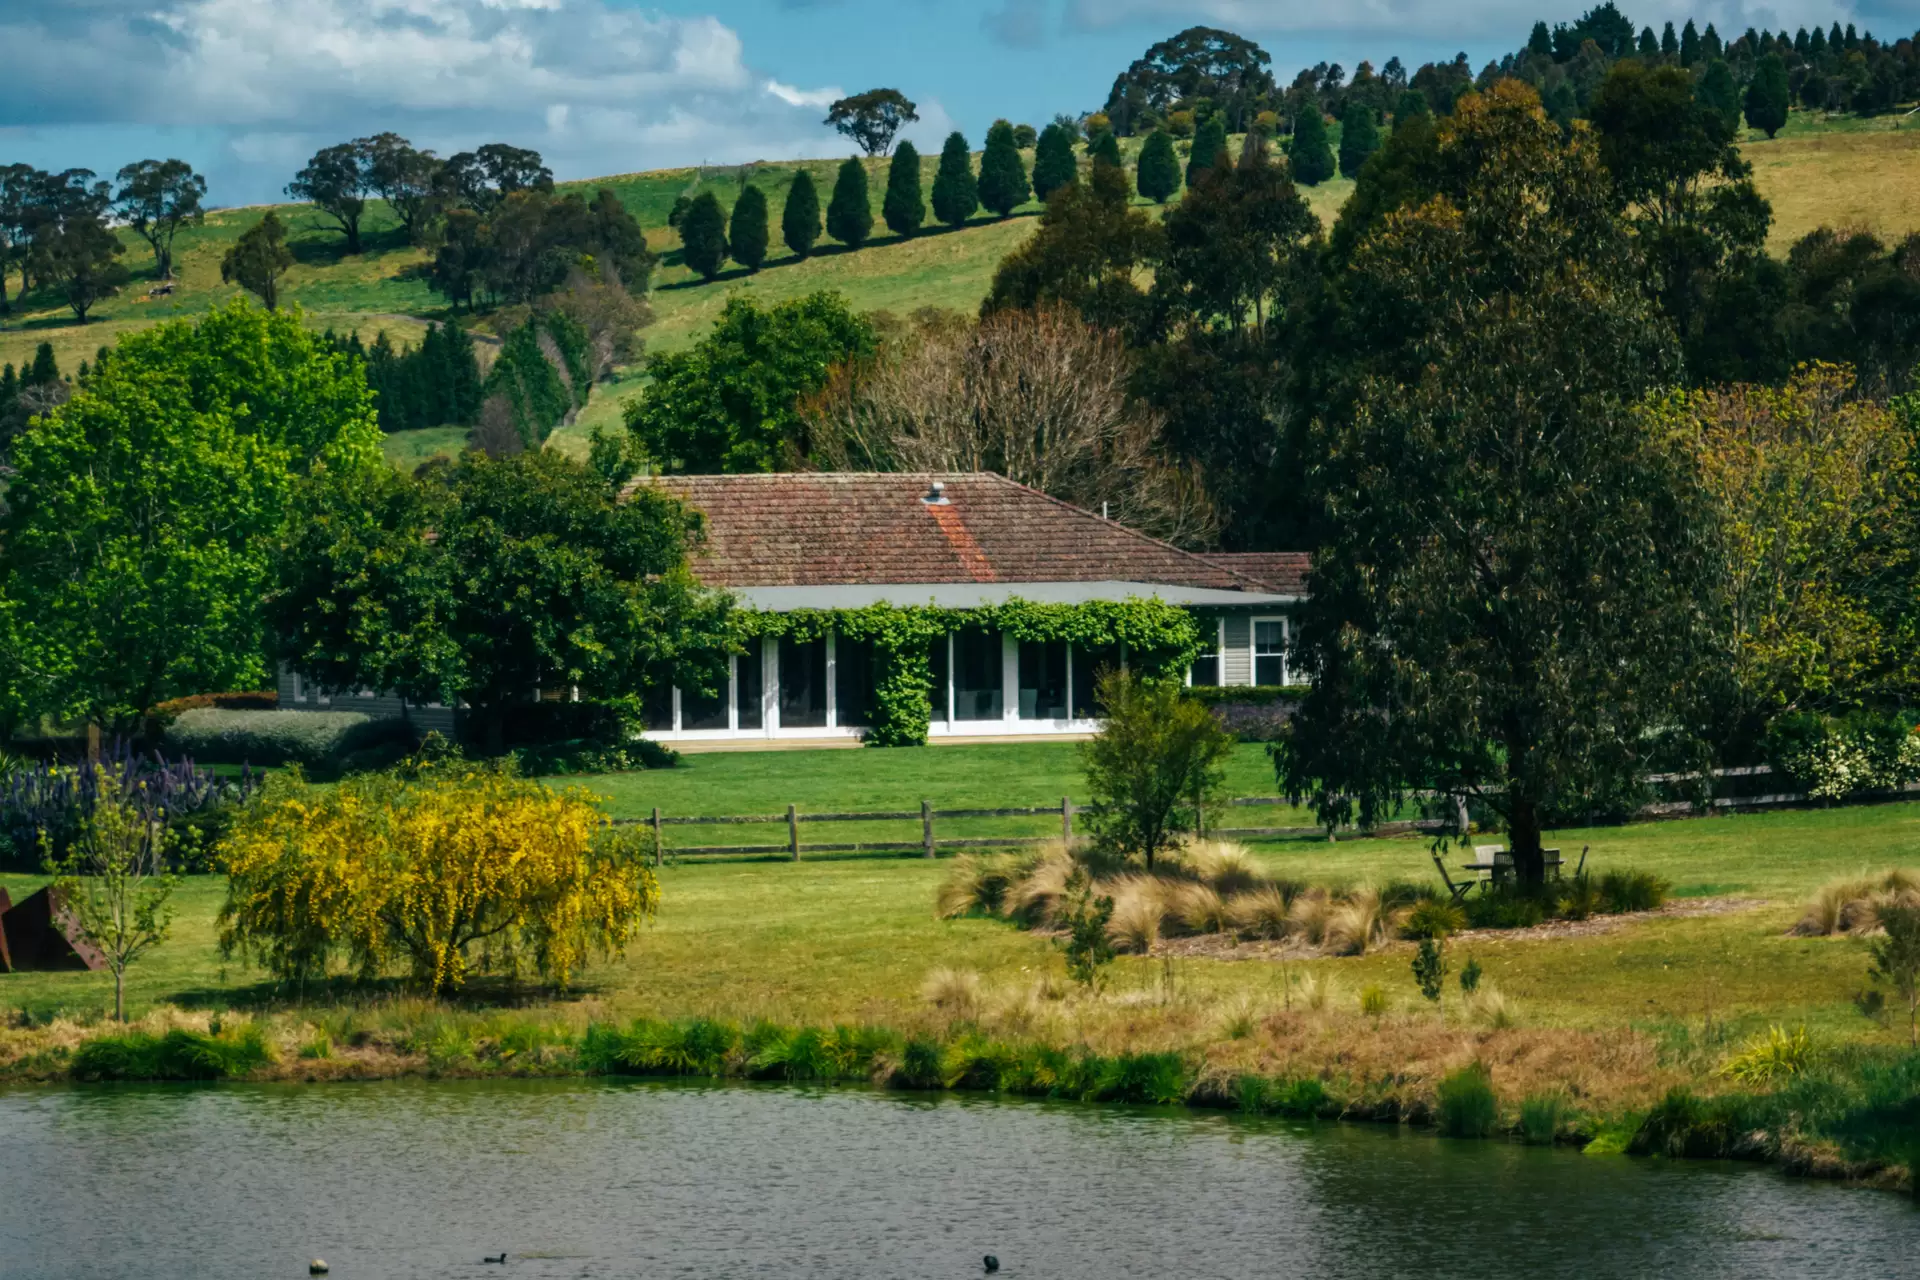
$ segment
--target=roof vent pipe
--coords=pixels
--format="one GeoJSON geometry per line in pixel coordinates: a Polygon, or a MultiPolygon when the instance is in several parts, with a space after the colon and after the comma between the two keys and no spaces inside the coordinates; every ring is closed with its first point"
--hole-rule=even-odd
{"type": "Polygon", "coordinates": [[[944,505],[948,503],[944,490],[944,482],[939,480],[933,480],[930,484],[928,491],[921,501],[929,505],[944,505]]]}

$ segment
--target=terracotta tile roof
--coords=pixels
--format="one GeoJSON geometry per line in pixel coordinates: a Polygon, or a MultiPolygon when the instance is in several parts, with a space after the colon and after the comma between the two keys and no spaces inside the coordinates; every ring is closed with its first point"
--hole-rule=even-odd
{"type": "Polygon", "coordinates": [[[728,588],[876,583],[1062,582],[1125,581],[1265,593],[1264,582],[1212,559],[1194,555],[992,473],[799,473],[654,477],[645,481],[687,502],[707,516],[707,544],[695,555],[694,569],[706,583],[728,588]],[[943,484],[944,505],[923,501],[935,481],[943,484]]]}
{"type": "Polygon", "coordinates": [[[1306,596],[1306,576],[1310,567],[1310,554],[1305,552],[1254,552],[1250,553],[1208,553],[1205,558],[1212,562],[1258,582],[1276,594],[1306,596]]]}

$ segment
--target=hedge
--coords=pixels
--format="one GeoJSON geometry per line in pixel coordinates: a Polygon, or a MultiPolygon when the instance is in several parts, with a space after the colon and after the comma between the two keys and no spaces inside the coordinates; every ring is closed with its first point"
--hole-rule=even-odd
{"type": "Polygon", "coordinates": [[[337,764],[353,752],[394,742],[406,735],[407,727],[402,721],[347,711],[239,710],[204,707],[183,711],[165,731],[166,747],[201,762],[248,763],[259,766],[297,763],[310,766],[337,764]]]}

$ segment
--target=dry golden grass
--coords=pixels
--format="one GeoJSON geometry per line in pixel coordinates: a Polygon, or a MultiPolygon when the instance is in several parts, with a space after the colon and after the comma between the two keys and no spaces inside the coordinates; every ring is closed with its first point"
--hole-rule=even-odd
{"type": "Polygon", "coordinates": [[[980,974],[974,971],[940,967],[929,972],[922,986],[923,999],[931,1006],[956,1019],[973,1019],[980,1010],[982,981],[980,974]]]}
{"type": "Polygon", "coordinates": [[[1780,255],[1804,235],[1820,227],[1862,227],[1889,241],[1920,230],[1920,128],[1910,123],[1904,128],[1871,131],[1826,133],[1748,142],[1741,150],[1753,167],[1756,186],[1773,205],[1774,221],[1769,241],[1769,251],[1780,255]]]}
{"type": "Polygon", "coordinates": [[[1167,907],[1166,887],[1157,878],[1142,876],[1126,876],[1112,882],[1106,887],[1114,899],[1114,910],[1108,926],[1109,939],[1118,951],[1134,954],[1147,954],[1160,938],[1167,907]]]}
{"type": "Polygon", "coordinates": [[[1875,931],[1879,926],[1878,908],[1885,905],[1920,906],[1920,874],[1902,869],[1890,869],[1875,874],[1837,879],[1822,886],[1810,901],[1804,914],[1791,931],[1795,936],[1824,936],[1875,931]]]}
{"type": "Polygon", "coordinates": [[[1289,926],[1289,903],[1283,892],[1276,887],[1268,885],[1237,894],[1228,903],[1229,922],[1235,931],[1248,937],[1276,940],[1286,936],[1289,926]]]}

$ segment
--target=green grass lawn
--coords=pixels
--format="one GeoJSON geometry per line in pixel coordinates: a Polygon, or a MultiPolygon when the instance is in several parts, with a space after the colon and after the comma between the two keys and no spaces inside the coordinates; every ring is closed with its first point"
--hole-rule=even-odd
{"type": "Polygon", "coordinates": [[[466,447],[470,429],[458,426],[448,426],[389,433],[382,437],[382,450],[387,460],[400,471],[409,473],[425,462],[437,457],[455,457],[466,447]]]}

